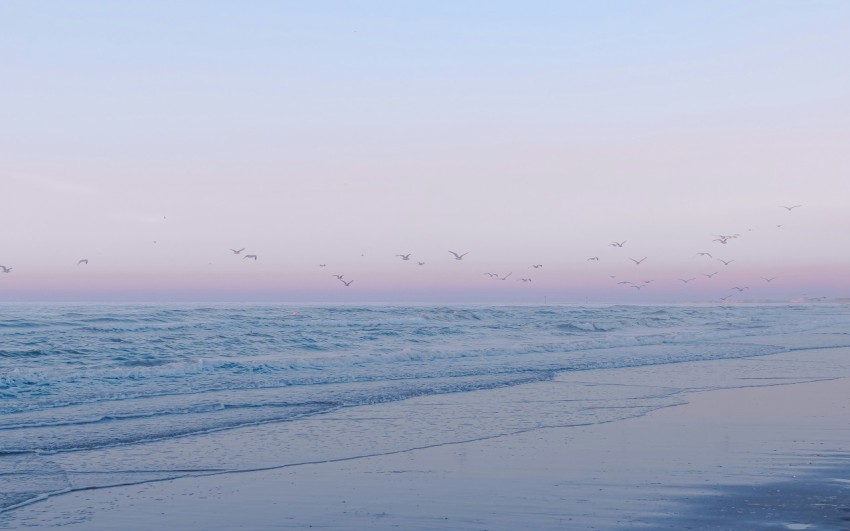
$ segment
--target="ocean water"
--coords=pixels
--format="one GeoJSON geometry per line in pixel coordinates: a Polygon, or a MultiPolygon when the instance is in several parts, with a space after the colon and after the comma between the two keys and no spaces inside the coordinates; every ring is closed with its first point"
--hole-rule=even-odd
{"type": "Polygon", "coordinates": [[[850,345],[850,308],[845,305],[624,306],[454,307],[227,305],[16,305],[0,305],[0,513],[57,493],[195,475],[264,469],[360,456],[494,436],[551,425],[592,424],[636,416],[681,402],[680,393],[704,384],[681,382],[638,382],[644,385],[574,384],[553,388],[564,399],[545,403],[532,399],[516,402],[511,410],[488,411],[487,390],[552,385],[564,374],[599,374],[693,361],[762,357],[794,349],[850,345]],[[408,399],[419,405],[403,418],[392,418],[383,406],[408,399]],[[458,411],[451,398],[482,396],[475,413],[458,411]],[[806,344],[794,345],[794,337],[809,337],[806,344]]]}

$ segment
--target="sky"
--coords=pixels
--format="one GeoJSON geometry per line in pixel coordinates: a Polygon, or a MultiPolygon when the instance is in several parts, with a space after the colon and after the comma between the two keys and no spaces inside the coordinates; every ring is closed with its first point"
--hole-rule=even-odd
{"type": "Polygon", "coordinates": [[[0,301],[113,301],[638,303],[773,300],[850,296],[850,1],[482,1],[149,2],[6,0],[0,4],[0,261],[0,301]],[[739,235],[721,244],[717,235],[739,235]],[[456,261],[449,251],[469,254],[456,261]]]}

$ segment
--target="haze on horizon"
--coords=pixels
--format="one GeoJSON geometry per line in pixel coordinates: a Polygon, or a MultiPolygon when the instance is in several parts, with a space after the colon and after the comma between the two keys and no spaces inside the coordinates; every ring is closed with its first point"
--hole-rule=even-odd
{"type": "Polygon", "coordinates": [[[45,3],[14,0],[0,4],[0,98],[0,264],[14,269],[0,275],[0,302],[36,300],[94,301],[495,302],[657,302],[790,299],[850,297],[849,149],[850,95],[850,3],[840,1],[648,2],[252,2],[45,3]],[[501,282],[484,273],[513,274],[501,282]],[[355,281],[346,288],[333,274],[355,281]],[[457,261],[448,250],[470,253],[457,261]],[[723,245],[716,236],[738,234],[723,245]]]}

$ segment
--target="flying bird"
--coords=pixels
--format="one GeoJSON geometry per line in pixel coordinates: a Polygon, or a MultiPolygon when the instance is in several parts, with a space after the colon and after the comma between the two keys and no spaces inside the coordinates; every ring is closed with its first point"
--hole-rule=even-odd
{"type": "Polygon", "coordinates": [[[503,277],[501,277],[498,279],[503,281],[505,280],[512,275],[512,272],[509,272],[508,274],[503,277]]]}
{"type": "Polygon", "coordinates": [[[710,253],[706,252],[699,252],[695,255],[700,256],[705,256],[709,258],[712,258],[712,256],[710,253]]]}
{"type": "Polygon", "coordinates": [[[781,208],[785,208],[788,211],[790,211],[794,209],[802,206],[801,204],[797,204],[790,206],[780,205],[781,208]]]}
{"type": "Polygon", "coordinates": [[[645,257],[639,260],[632,258],[628,258],[631,260],[637,265],[639,265],[648,257],[645,257]]]}
{"type": "Polygon", "coordinates": [[[632,282],[628,281],[620,281],[616,283],[619,285],[625,285],[632,284],[632,282]]]}
{"type": "Polygon", "coordinates": [[[541,268],[544,266],[541,264],[535,264],[531,266],[529,266],[535,269],[541,268]]]}
{"type": "Polygon", "coordinates": [[[2,269],[2,272],[5,273],[10,273],[12,269],[13,268],[1,265],[0,264],[0,269],[2,269]]]}
{"type": "Polygon", "coordinates": [[[729,260],[717,259],[720,261],[725,265],[723,266],[727,266],[735,260],[733,259],[729,260]]]}
{"type": "Polygon", "coordinates": [[[691,281],[695,280],[695,278],[689,278],[687,279],[678,279],[681,281],[686,284],[691,281]]]}
{"type": "Polygon", "coordinates": [[[80,260],[79,260],[77,265],[86,264],[90,263],[88,259],[82,259],[80,260]]]}
{"type": "Polygon", "coordinates": [[[621,242],[613,241],[609,244],[609,246],[620,247],[621,249],[626,242],[626,240],[625,240],[621,242]]]}
{"type": "Polygon", "coordinates": [[[257,255],[252,254],[248,254],[244,256],[243,259],[252,259],[256,261],[258,257],[257,256],[257,255]]]}
{"type": "Polygon", "coordinates": [[[409,254],[400,254],[394,255],[398,257],[399,257],[404,261],[409,261],[411,254],[412,253],[407,253],[409,254]]]}
{"type": "Polygon", "coordinates": [[[517,280],[520,281],[524,283],[526,282],[530,282],[533,280],[530,278],[521,278],[517,280]]]}
{"type": "Polygon", "coordinates": [[[714,235],[718,237],[711,241],[717,241],[721,243],[722,244],[727,244],[727,240],[737,238],[741,235],[737,234],[733,234],[735,235],[714,235]]]}
{"type": "Polygon", "coordinates": [[[769,283],[777,277],[759,277],[761,278],[767,282],[769,283]]]}
{"type": "Polygon", "coordinates": [[[495,273],[485,272],[484,275],[488,275],[491,278],[495,277],[498,278],[499,276],[499,275],[495,273]]]}
{"type": "Polygon", "coordinates": [[[245,248],[244,247],[237,250],[238,249],[233,249],[231,248],[232,253],[237,255],[241,253],[241,252],[245,250],[245,248]]]}
{"type": "Polygon", "coordinates": [[[639,290],[646,286],[644,285],[632,285],[629,287],[632,287],[639,290]]]}
{"type": "Polygon", "coordinates": [[[709,278],[711,278],[719,272],[713,272],[715,273],[707,274],[702,274],[705,276],[709,278]]]}
{"type": "Polygon", "coordinates": [[[351,285],[352,282],[353,284],[353,280],[347,281],[345,281],[341,279],[339,280],[347,287],[351,285]]]}
{"type": "Polygon", "coordinates": [[[338,279],[338,280],[342,280],[344,276],[345,275],[343,275],[334,274],[330,276],[332,276],[338,279]]]}
{"type": "Polygon", "coordinates": [[[730,295],[726,295],[728,296],[722,297],[721,296],[720,301],[724,302],[732,296],[730,295]]]}
{"type": "Polygon", "coordinates": [[[464,254],[459,254],[453,251],[447,251],[450,253],[454,256],[456,260],[462,260],[464,256],[468,254],[468,252],[462,253],[464,254]]]}
{"type": "Polygon", "coordinates": [[[587,258],[587,261],[599,261],[599,257],[595,256],[593,257],[591,257],[587,258]]]}
{"type": "Polygon", "coordinates": [[[748,289],[748,286],[743,287],[739,287],[736,286],[731,288],[732,289],[734,289],[738,291],[739,291],[739,293],[743,292],[744,290],[748,289]]]}
{"type": "Polygon", "coordinates": [[[425,265],[425,262],[417,262],[417,265],[421,266],[425,265]]]}
{"type": "Polygon", "coordinates": [[[326,267],[326,264],[319,264],[319,267],[326,267]]]}

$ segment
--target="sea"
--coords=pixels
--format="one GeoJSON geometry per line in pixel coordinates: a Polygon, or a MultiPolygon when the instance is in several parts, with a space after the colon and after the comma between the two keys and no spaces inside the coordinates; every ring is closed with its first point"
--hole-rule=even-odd
{"type": "MultiPolygon", "coordinates": [[[[850,305],[815,303],[811,304],[631,306],[459,306],[151,304],[0,304],[0,513],[62,493],[201,475],[222,474],[347,459],[492,437],[549,426],[585,425],[629,418],[683,402],[683,392],[714,385],[686,381],[642,382],[654,367],[693,362],[760,359],[791,350],[850,346],[850,305]],[[531,399],[497,411],[487,392],[551,383],[564,375],[593,375],[593,385],[575,383],[559,388],[566,398],[543,405],[531,399]],[[638,369],[629,385],[599,385],[606,375],[638,369]],[[460,411],[458,397],[482,397],[474,413],[460,411]],[[416,405],[400,416],[385,406],[403,402],[416,405]]],[[[823,367],[807,369],[821,378],[823,367]]]]}

